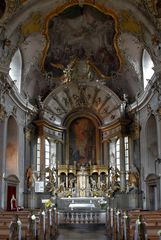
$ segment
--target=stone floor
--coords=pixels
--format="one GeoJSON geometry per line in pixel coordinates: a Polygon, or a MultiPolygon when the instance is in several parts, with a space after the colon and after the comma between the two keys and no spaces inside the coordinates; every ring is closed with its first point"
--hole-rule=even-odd
{"type": "Polygon", "coordinates": [[[71,225],[69,224],[67,225],[63,225],[59,226],[59,233],[57,239],[58,240],[110,240],[107,236],[105,230],[105,225],[100,225],[92,224],[94,225],[75,224],[71,225]]]}

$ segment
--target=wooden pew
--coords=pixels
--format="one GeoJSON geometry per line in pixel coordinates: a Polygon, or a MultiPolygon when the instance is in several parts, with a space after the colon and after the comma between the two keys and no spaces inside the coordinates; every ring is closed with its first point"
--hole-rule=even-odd
{"type": "MultiPolygon", "coordinates": [[[[9,233],[9,227],[11,222],[14,215],[18,215],[20,220],[22,224],[22,235],[25,240],[27,235],[28,229],[28,218],[30,214],[30,211],[13,211],[3,211],[1,212],[0,213],[0,240],[3,239],[3,240],[8,239],[9,233]]],[[[39,215],[39,213],[37,210],[37,215],[39,215]]]]}
{"type": "Polygon", "coordinates": [[[137,219],[139,215],[142,215],[143,219],[145,223],[148,237],[148,240],[159,240],[158,231],[161,230],[161,211],[151,211],[139,210],[135,210],[133,211],[129,211],[130,223],[130,238],[133,239],[135,228],[135,224],[137,219]]]}

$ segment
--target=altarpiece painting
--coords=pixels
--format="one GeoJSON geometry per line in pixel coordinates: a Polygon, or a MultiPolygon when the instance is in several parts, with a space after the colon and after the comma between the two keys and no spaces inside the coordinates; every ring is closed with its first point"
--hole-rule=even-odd
{"type": "Polygon", "coordinates": [[[96,164],[96,130],[95,126],[91,120],[87,118],[82,117],[77,119],[72,122],[69,128],[69,133],[70,137],[69,148],[70,149],[69,154],[70,163],[72,166],[75,162],[77,166],[86,166],[90,164],[96,164]]]}

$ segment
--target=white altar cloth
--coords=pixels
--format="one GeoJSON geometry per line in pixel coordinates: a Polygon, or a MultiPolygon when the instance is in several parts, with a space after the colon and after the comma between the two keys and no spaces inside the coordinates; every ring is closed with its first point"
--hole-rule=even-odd
{"type": "Polygon", "coordinates": [[[92,203],[70,203],[69,206],[71,208],[95,208],[95,205],[92,203]]]}

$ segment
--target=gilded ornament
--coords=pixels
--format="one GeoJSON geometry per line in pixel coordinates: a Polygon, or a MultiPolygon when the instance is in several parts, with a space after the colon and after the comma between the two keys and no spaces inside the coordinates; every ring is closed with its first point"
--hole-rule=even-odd
{"type": "Polygon", "coordinates": [[[33,14],[32,14],[30,18],[30,19],[27,20],[21,27],[21,31],[23,35],[24,36],[26,37],[31,34],[35,32],[40,32],[41,34],[43,27],[42,21],[41,19],[42,17],[40,13],[38,12],[33,14]]]}
{"type": "Polygon", "coordinates": [[[1,103],[0,105],[0,121],[4,120],[7,114],[3,105],[1,103]]]}
{"type": "Polygon", "coordinates": [[[141,33],[141,26],[137,21],[132,15],[132,14],[129,13],[129,11],[125,10],[121,12],[121,19],[122,17],[121,25],[122,31],[125,31],[138,34],[141,33]]]}
{"type": "Polygon", "coordinates": [[[161,17],[161,4],[160,0],[146,0],[147,2],[147,6],[151,14],[152,14],[157,17],[161,17]]]}

